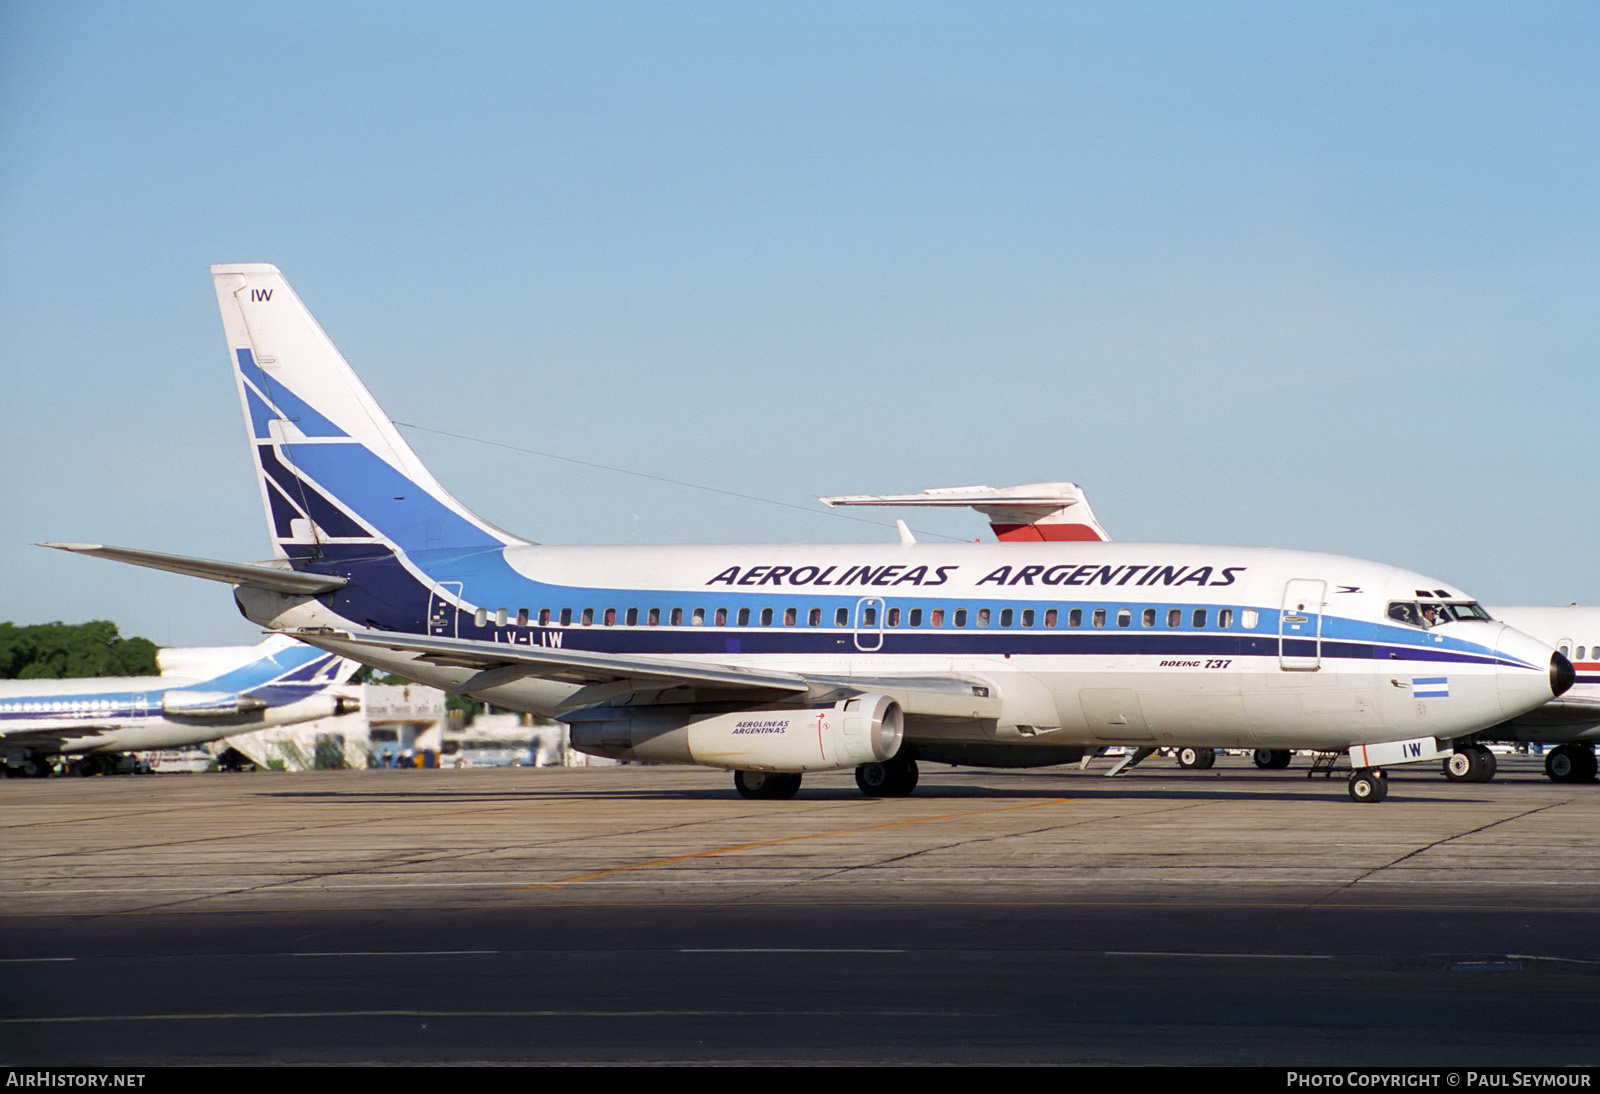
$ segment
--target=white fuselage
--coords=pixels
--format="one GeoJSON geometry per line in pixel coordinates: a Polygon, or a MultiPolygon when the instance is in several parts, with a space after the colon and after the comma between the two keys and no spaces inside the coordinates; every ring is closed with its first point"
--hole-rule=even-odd
{"type": "MultiPolygon", "coordinates": [[[[1263,549],[1122,543],[584,548],[517,546],[470,552],[412,551],[404,565],[431,593],[426,633],[519,645],[643,655],[865,680],[947,676],[990,682],[1003,702],[994,718],[924,719],[908,706],[906,739],[1078,747],[1108,744],[1344,749],[1353,744],[1465,735],[1532,709],[1551,698],[1549,647],[1498,622],[1457,622],[1424,631],[1387,618],[1388,604],[1427,595],[1466,600],[1459,591],[1409,571],[1337,556],[1263,549]]],[[[242,589],[237,594],[246,615],[265,626],[407,629],[403,621],[341,615],[340,604],[242,589]]],[[[561,715],[578,687],[558,680],[525,678],[473,694],[499,705],[546,715],[561,715]]],[[[371,664],[444,688],[460,686],[477,671],[397,655],[364,655],[371,664]]]]}

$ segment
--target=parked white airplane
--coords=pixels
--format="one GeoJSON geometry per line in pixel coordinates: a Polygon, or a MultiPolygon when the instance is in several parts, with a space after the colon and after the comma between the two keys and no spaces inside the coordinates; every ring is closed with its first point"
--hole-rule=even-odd
{"type": "Polygon", "coordinates": [[[1499,606],[1489,610],[1497,618],[1558,648],[1559,652],[1573,661],[1577,681],[1568,692],[1535,710],[1487,730],[1482,739],[1557,745],[1545,755],[1545,772],[1554,782],[1594,782],[1598,767],[1593,743],[1600,742],[1600,644],[1600,608],[1573,606],[1563,607],[1499,606]]]}
{"type": "Polygon", "coordinates": [[[1375,563],[1321,554],[1249,548],[1091,542],[871,546],[549,547],[515,537],[473,515],[433,479],[274,266],[251,264],[212,267],[277,562],[253,566],[77,543],[61,548],[228,582],[247,618],[406,677],[570,723],[574,747],[601,756],[728,768],[745,797],[790,797],[804,772],[855,767],[858,786],[873,796],[910,793],[919,761],[998,766],[1068,763],[1089,747],[1201,744],[1353,750],[1352,798],[1379,801],[1388,792],[1381,765],[1439,758],[1438,744],[1535,709],[1571,685],[1572,667],[1548,646],[1490,619],[1467,594],[1434,579],[1375,563]],[[1389,620],[1390,606],[1426,597],[1454,604],[1459,620],[1426,632],[1389,620]]]}
{"type": "Polygon", "coordinates": [[[325,717],[351,710],[351,703],[330,693],[329,688],[348,679],[359,667],[359,663],[305,645],[286,636],[274,635],[254,647],[167,648],[156,654],[161,676],[0,681],[0,753],[6,765],[29,774],[44,774],[46,758],[54,755],[107,754],[194,745],[244,732],[325,717]]]}

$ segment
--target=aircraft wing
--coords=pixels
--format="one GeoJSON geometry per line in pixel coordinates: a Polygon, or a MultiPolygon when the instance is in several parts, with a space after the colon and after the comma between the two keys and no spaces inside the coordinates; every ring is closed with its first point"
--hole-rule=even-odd
{"type": "Polygon", "coordinates": [[[293,636],[311,645],[357,659],[376,650],[414,654],[434,664],[476,669],[476,674],[454,690],[469,695],[532,677],[581,685],[581,689],[566,705],[569,710],[633,692],[661,691],[678,686],[726,693],[729,698],[768,701],[787,695],[817,703],[841,695],[877,692],[893,697],[908,714],[968,719],[997,717],[1000,705],[999,696],[987,682],[958,676],[862,677],[803,674],[631,654],[613,654],[381,631],[349,631],[293,632],[293,636]]]}
{"type": "Polygon", "coordinates": [[[1574,695],[1570,692],[1542,706],[1515,719],[1516,724],[1522,726],[1534,726],[1567,727],[1585,725],[1600,725],[1600,699],[1574,695]]]}
{"type": "Polygon", "coordinates": [[[47,543],[38,545],[245,587],[290,594],[314,595],[340,589],[349,582],[347,578],[298,572],[273,564],[244,564],[94,544],[70,543],[47,543]]]}

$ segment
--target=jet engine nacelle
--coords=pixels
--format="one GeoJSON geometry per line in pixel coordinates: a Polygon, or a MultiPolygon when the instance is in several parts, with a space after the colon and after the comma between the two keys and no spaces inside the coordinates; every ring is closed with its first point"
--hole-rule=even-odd
{"type": "Polygon", "coordinates": [[[169,690],[162,695],[162,711],[165,716],[195,718],[224,717],[250,713],[264,709],[267,704],[260,699],[231,692],[212,692],[193,690],[169,690]]]}
{"type": "Polygon", "coordinates": [[[898,702],[882,694],[863,694],[826,707],[772,708],[716,713],[671,706],[589,710],[568,716],[573,747],[583,752],[619,759],[668,763],[688,763],[733,770],[754,770],[792,773],[850,768],[893,758],[903,738],[904,718],[898,702]]]}

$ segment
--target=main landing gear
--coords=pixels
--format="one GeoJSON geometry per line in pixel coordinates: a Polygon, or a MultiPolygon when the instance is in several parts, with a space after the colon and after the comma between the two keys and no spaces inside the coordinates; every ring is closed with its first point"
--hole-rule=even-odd
{"type": "Polygon", "coordinates": [[[1597,763],[1595,754],[1591,746],[1570,744],[1560,746],[1552,750],[1545,757],[1545,772],[1551,780],[1559,782],[1593,782],[1597,777],[1597,763]]]}
{"type": "Polygon", "coordinates": [[[1193,747],[1182,747],[1177,750],[1177,761],[1180,768],[1202,770],[1211,768],[1215,761],[1216,753],[1213,748],[1193,747]]]}
{"type": "Polygon", "coordinates": [[[1283,750],[1256,749],[1253,754],[1253,759],[1256,766],[1261,769],[1276,770],[1287,768],[1290,764],[1292,757],[1292,750],[1283,750]]]}
{"type": "Polygon", "coordinates": [[[792,798],[800,788],[802,776],[797,774],[741,770],[734,772],[734,786],[742,798],[758,800],[779,800],[792,798]]]}
{"type": "Polygon", "coordinates": [[[858,787],[864,795],[875,798],[888,797],[900,797],[910,795],[918,782],[918,768],[914,759],[897,757],[885,761],[861,765],[856,768],[855,776],[858,787]]]}
{"type": "Polygon", "coordinates": [[[1362,768],[1353,772],[1349,780],[1348,791],[1352,800],[1361,803],[1376,803],[1385,800],[1388,790],[1388,782],[1385,772],[1380,769],[1370,768],[1362,768]]]}
{"type": "Polygon", "coordinates": [[[1490,781],[1496,773],[1497,761],[1493,752],[1481,744],[1469,744],[1458,749],[1443,761],[1443,773],[1450,781],[1481,783],[1490,781]]]}

